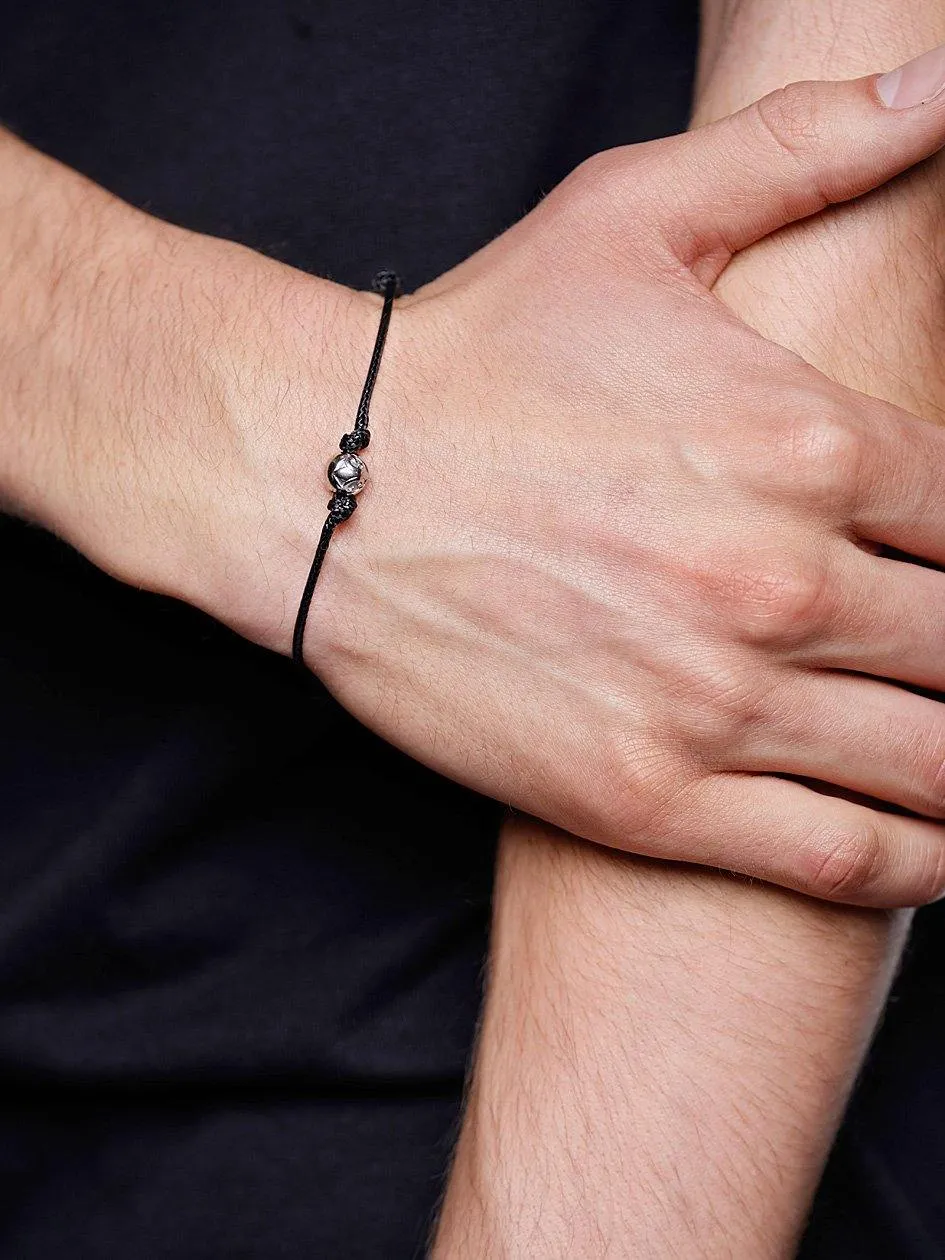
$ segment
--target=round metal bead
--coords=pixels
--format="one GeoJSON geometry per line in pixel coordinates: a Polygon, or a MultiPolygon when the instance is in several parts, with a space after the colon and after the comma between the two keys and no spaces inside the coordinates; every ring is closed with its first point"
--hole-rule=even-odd
{"type": "Polygon", "coordinates": [[[364,488],[367,478],[367,468],[363,460],[352,451],[335,456],[328,465],[327,473],[330,483],[336,490],[355,495],[359,493],[364,488]]]}

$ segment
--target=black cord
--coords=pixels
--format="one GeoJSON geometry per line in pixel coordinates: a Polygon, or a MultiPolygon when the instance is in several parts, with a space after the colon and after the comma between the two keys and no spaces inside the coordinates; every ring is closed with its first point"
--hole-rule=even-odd
{"type": "Polygon", "coordinates": [[[357,505],[355,496],[363,487],[366,468],[358,453],[370,444],[369,414],[370,404],[378,374],[395,298],[402,294],[402,283],[395,271],[383,270],[374,277],[371,288],[384,296],[378,329],[352,432],[344,434],[339,444],[340,454],[329,463],[328,476],[335,491],[328,505],[328,512],[302,594],[295,623],[292,645],[292,658],[298,664],[304,666],[303,648],[306,624],[316,584],[335,528],[352,515],[357,505]]]}

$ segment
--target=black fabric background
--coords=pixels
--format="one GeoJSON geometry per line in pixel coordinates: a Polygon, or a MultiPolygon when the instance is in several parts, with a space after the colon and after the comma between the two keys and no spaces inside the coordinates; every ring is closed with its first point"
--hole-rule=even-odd
{"type": "MultiPolygon", "coordinates": [[[[424,771],[377,741],[286,662],[243,643],[191,609],[117,585],[41,531],[0,521],[4,589],[0,630],[0,1254],[3,1260],[261,1260],[416,1256],[437,1197],[476,1013],[498,816],[495,808],[424,771]]],[[[684,127],[695,41],[695,4],[546,0],[460,5],[370,0],[282,3],[145,0],[134,5],[0,1],[0,119],[39,146],[158,216],[247,243],[298,266],[363,288],[377,267],[395,265],[415,288],[512,223],[587,153],[684,127]]],[[[945,1254],[942,914],[925,912],[892,1013],[829,1173],[805,1256],[926,1258],[945,1254]]]]}

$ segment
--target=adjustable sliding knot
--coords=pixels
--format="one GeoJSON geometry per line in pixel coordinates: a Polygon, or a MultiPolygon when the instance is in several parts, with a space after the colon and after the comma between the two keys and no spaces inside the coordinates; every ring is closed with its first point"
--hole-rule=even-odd
{"type": "Polygon", "coordinates": [[[300,601],[293,634],[292,657],[297,664],[304,665],[304,632],[314,590],[335,528],[351,517],[357,506],[356,495],[360,493],[367,481],[367,468],[359,453],[370,444],[369,409],[385,343],[394,300],[404,292],[400,278],[394,271],[384,270],[375,274],[371,287],[384,298],[373,351],[358,406],[352,431],[343,435],[339,444],[340,453],[329,462],[327,474],[334,493],[328,505],[328,512],[300,601]]]}
{"type": "Polygon", "coordinates": [[[403,290],[402,280],[396,272],[388,269],[382,269],[376,273],[372,280],[372,288],[376,293],[386,296],[388,289],[392,289],[392,296],[396,298],[402,296],[403,290]]]}
{"type": "Polygon", "coordinates": [[[351,433],[344,434],[339,443],[340,450],[345,453],[356,453],[365,448],[369,445],[371,436],[370,430],[366,429],[360,432],[356,431],[351,433]]]}
{"type": "Polygon", "coordinates": [[[328,520],[333,526],[341,523],[351,517],[357,506],[357,501],[354,495],[340,490],[330,500],[328,506],[329,513],[328,520]]]}

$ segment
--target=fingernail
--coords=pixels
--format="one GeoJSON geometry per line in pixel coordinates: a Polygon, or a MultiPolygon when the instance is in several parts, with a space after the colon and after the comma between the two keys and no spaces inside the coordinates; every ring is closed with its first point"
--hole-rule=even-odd
{"type": "Polygon", "coordinates": [[[888,108],[905,109],[929,102],[945,88],[945,45],[928,51],[898,68],[879,77],[876,82],[876,89],[882,101],[888,108]]]}

